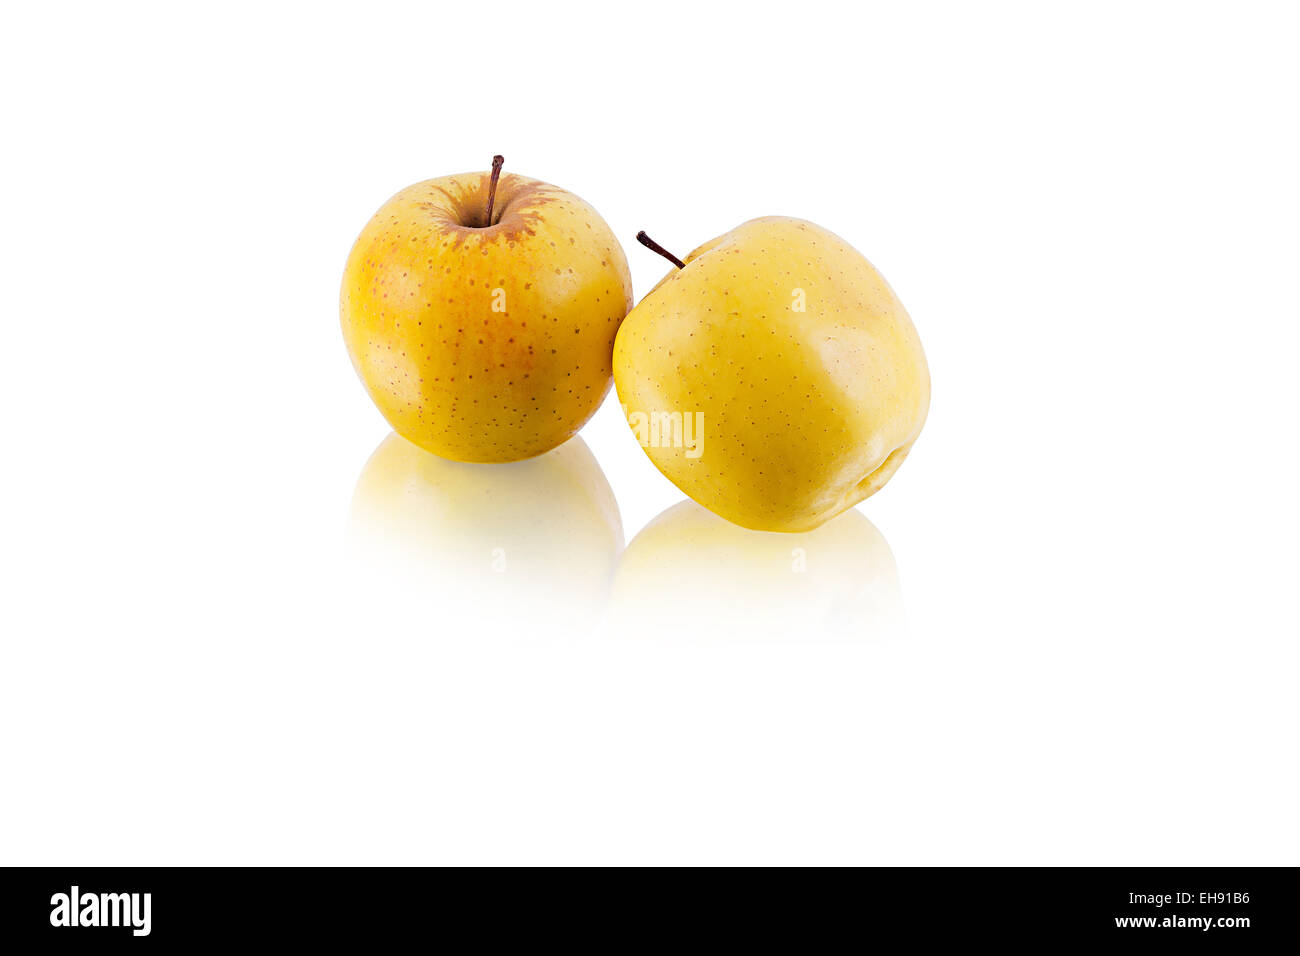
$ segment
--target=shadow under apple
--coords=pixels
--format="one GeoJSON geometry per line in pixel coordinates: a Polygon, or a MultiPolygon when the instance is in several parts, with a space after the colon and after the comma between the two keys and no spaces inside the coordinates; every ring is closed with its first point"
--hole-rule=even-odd
{"type": "Polygon", "coordinates": [[[379,445],[364,467],[354,490],[349,528],[349,553],[361,572],[376,578],[390,599],[408,602],[434,620],[472,621],[475,631],[527,634],[546,632],[569,634],[587,629],[603,609],[624,539],[617,502],[600,467],[587,445],[577,437],[536,458],[507,464],[470,464],[439,458],[393,432],[379,445]]]}
{"type": "Polygon", "coordinates": [[[809,533],[791,534],[751,531],[725,521],[689,499],[664,511],[637,534],[619,561],[606,631],[660,639],[713,640],[742,639],[889,639],[903,632],[903,615],[896,563],[884,537],[861,512],[851,509],[809,533]]]}

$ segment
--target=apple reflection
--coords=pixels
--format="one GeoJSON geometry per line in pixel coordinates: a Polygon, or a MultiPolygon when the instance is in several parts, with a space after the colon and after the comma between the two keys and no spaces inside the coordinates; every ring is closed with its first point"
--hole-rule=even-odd
{"type": "Polygon", "coordinates": [[[810,533],[790,534],[752,531],[737,527],[689,500],[668,508],[637,534],[622,556],[614,584],[609,631],[659,639],[714,640],[725,639],[887,639],[900,636],[904,628],[896,561],[884,537],[861,512],[851,509],[810,533]]]}
{"type": "Polygon", "coordinates": [[[353,495],[349,533],[350,556],[367,572],[379,577],[391,596],[412,602],[438,619],[468,620],[485,631],[518,628],[533,634],[548,631],[571,633],[589,627],[603,609],[624,540],[617,503],[603,472],[587,445],[577,437],[534,459],[506,464],[462,464],[432,455],[393,432],[380,444],[363,469],[353,495]]]}

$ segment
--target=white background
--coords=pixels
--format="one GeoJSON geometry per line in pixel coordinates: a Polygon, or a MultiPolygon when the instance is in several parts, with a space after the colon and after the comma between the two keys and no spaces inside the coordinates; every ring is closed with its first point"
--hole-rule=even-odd
{"type": "Polygon", "coordinates": [[[1297,864],[1297,429],[1300,230],[1297,20],[1287,4],[556,4],[10,5],[1,30],[4,493],[0,501],[0,862],[30,864],[377,863],[808,863],[1297,864]],[[790,538],[709,532],[706,542],[637,533],[683,496],[648,463],[611,397],[581,435],[616,498],[624,555],[574,518],[574,493],[519,470],[481,479],[493,502],[418,498],[470,520],[429,526],[353,489],[388,429],[354,377],[337,326],[340,271],[355,234],[389,195],[417,180],[486,167],[496,151],[512,170],[570,188],[596,206],[625,244],[639,298],[666,268],[632,239],[642,227],[679,254],[760,214],[798,215],[837,231],[876,263],[908,307],[928,352],[934,386],[930,421],[903,469],[837,533],[808,543],[805,576],[792,578],[790,538]],[[490,571],[492,549],[526,560],[490,571]]]}

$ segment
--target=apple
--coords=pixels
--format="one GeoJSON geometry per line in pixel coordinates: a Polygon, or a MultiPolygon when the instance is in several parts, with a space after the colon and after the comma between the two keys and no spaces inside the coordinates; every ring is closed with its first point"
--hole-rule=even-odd
{"type": "Polygon", "coordinates": [[[623,250],[607,224],[592,207],[570,192],[531,178],[501,172],[502,158],[497,156],[491,172],[460,174],[424,181],[402,190],[380,208],[358,237],[346,262],[340,300],[341,323],[350,358],[372,399],[396,432],[428,451],[461,462],[509,462],[537,456],[571,438],[600,405],[611,384],[611,350],[619,325],[632,305],[630,273],[623,250]]]}
{"type": "Polygon", "coordinates": [[[614,343],[614,377],[620,400],[651,462],[686,494],[721,517],[751,530],[795,532],[813,529],[882,488],[906,457],[927,418],[931,382],[920,340],[905,309],[877,270],[843,239],[812,223],[792,218],[768,217],[749,221],[678,260],[642,233],[637,238],[678,266],[627,315],[614,343]],[[692,427],[637,428],[648,419],[692,427]]]}

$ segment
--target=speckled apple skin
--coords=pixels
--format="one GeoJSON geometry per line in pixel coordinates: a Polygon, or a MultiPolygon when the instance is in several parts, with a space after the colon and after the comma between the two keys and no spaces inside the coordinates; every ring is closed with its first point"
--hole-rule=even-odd
{"type": "Polygon", "coordinates": [[[618,327],[632,305],[631,279],[623,249],[595,209],[573,194],[537,180],[506,173],[498,183],[492,225],[485,224],[488,173],[469,173],[425,181],[403,190],[387,202],[363,229],[346,262],[340,301],[342,331],[352,362],[375,404],[398,433],[431,453],[464,462],[507,462],[540,455],[574,435],[600,405],[611,384],[611,352],[618,327]]]}
{"type": "Polygon", "coordinates": [[[617,393],[627,412],[703,413],[703,438],[697,457],[669,442],[644,449],[655,465],[687,495],[730,522],[759,531],[803,531],[815,528],[879,490],[897,470],[922,428],[929,409],[930,377],[919,337],[905,309],[877,270],[844,240],[817,225],[797,219],[770,217],[753,220],[697,249],[633,309],[622,324],[613,353],[617,393]]]}

